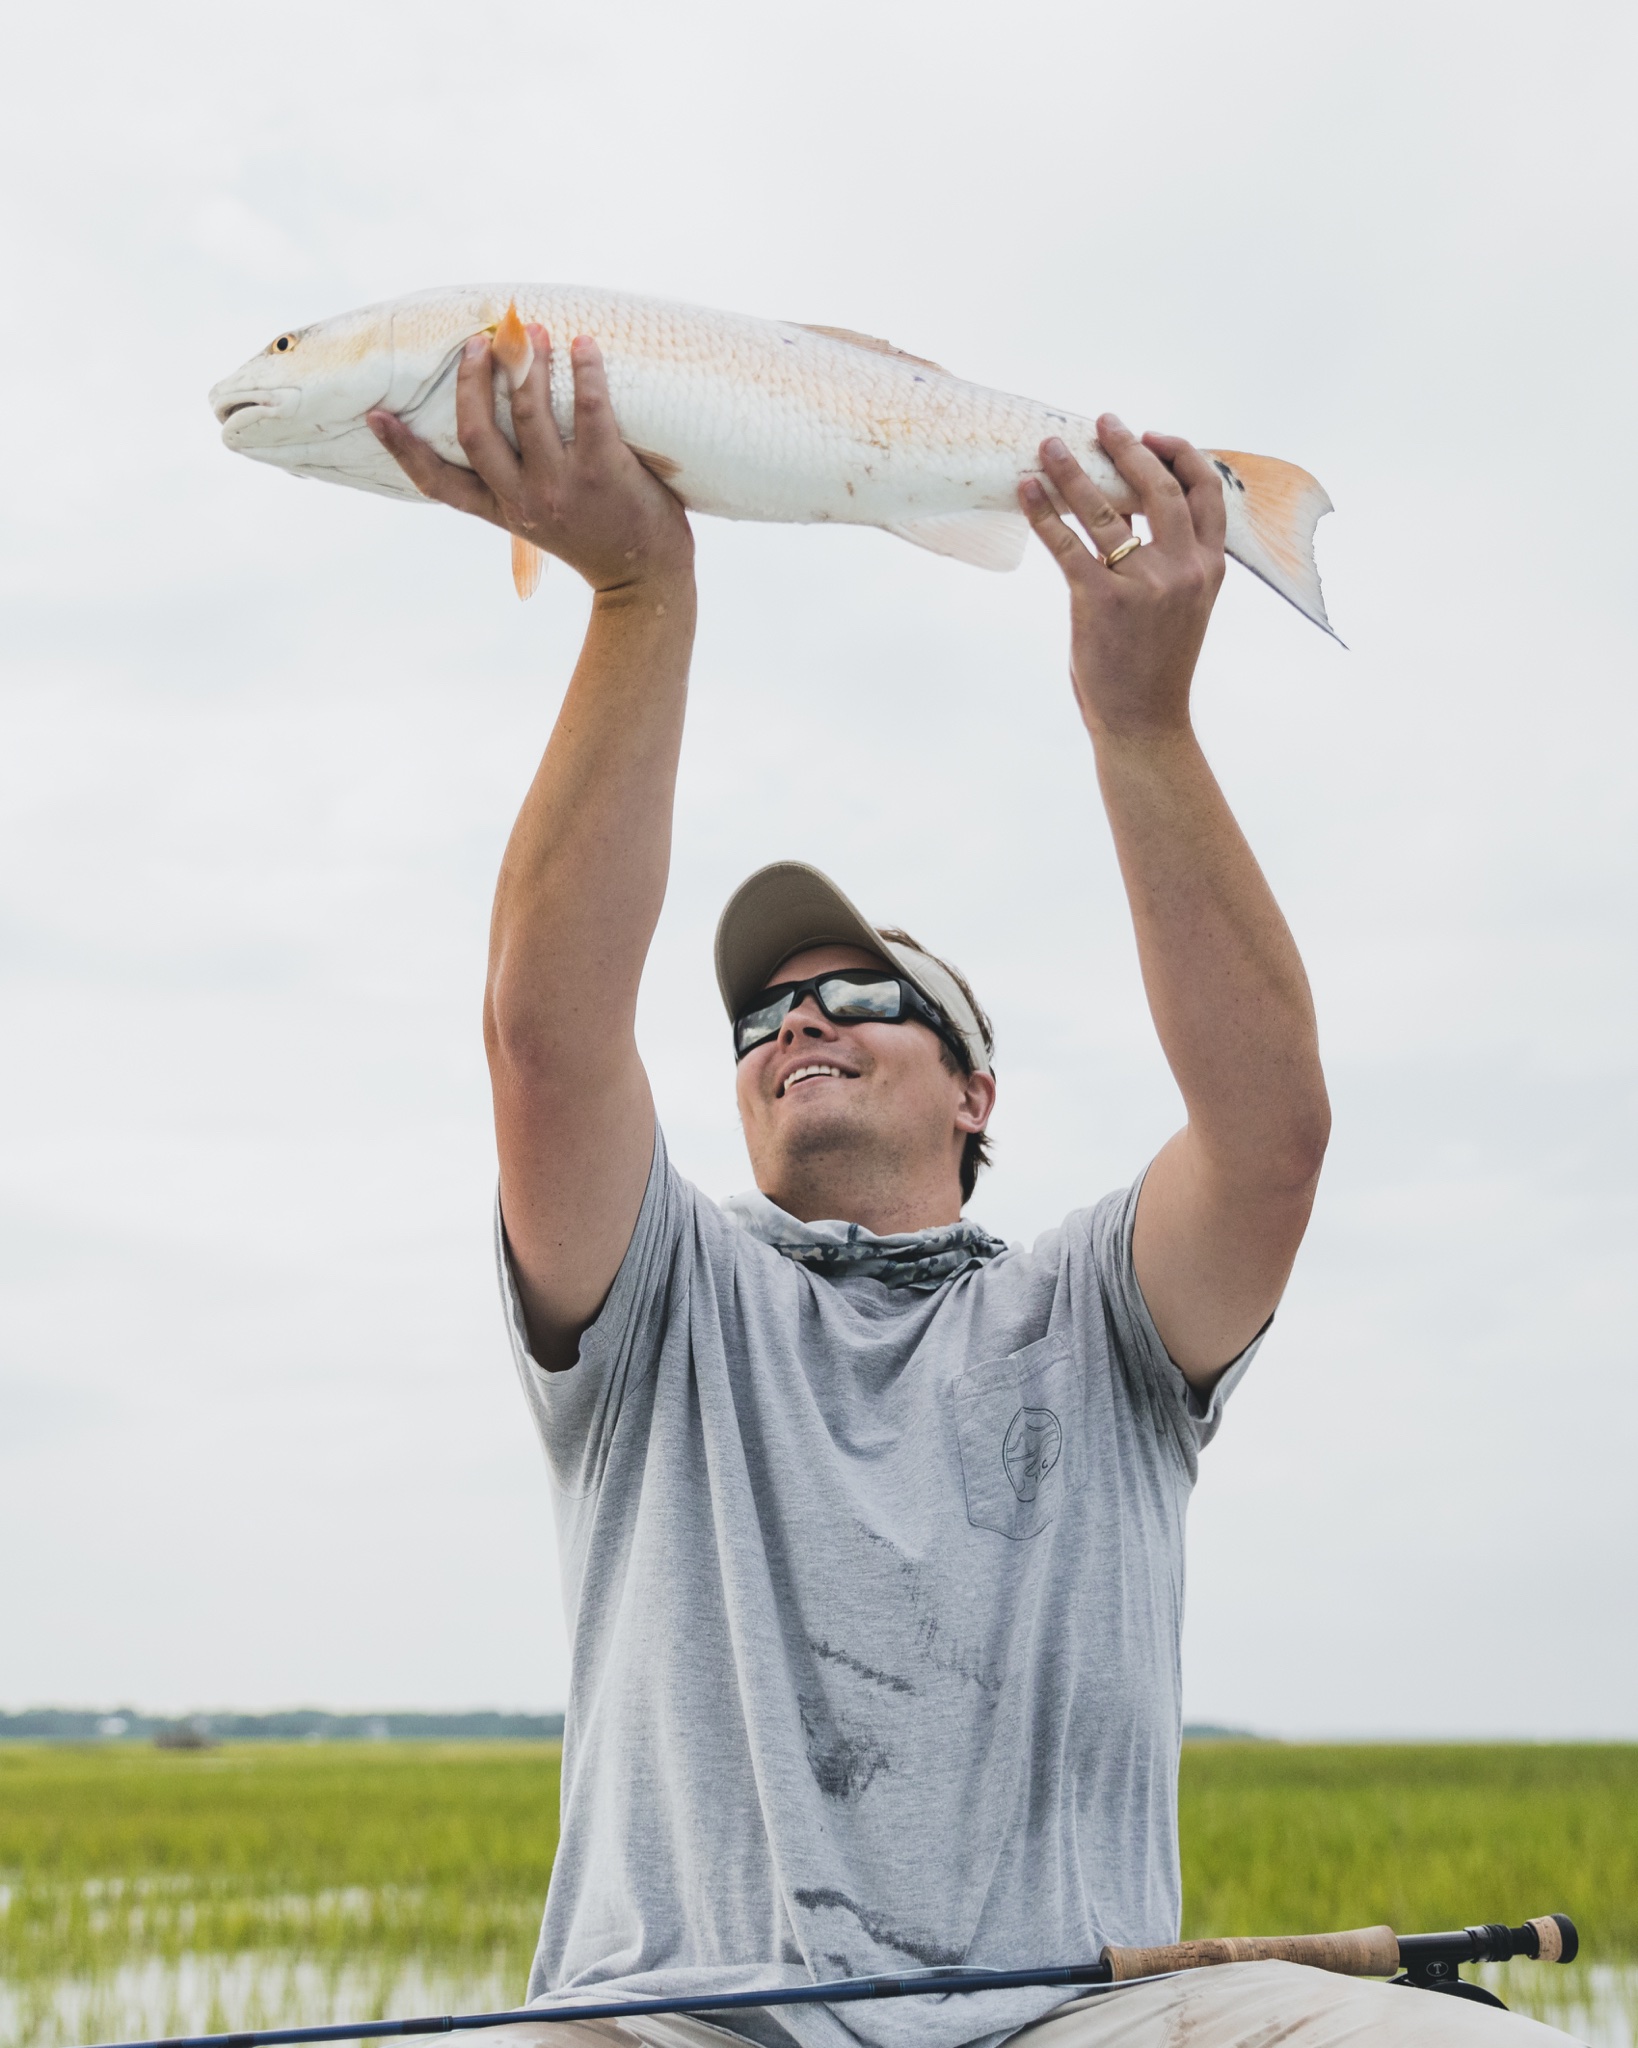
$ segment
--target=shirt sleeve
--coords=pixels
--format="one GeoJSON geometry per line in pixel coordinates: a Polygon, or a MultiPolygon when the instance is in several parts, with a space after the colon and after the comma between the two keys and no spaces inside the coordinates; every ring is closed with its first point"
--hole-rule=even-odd
{"type": "Polygon", "coordinates": [[[1144,1176],[1127,1189],[1107,1195],[1087,1214],[1092,1257],[1104,1303],[1111,1344],[1120,1365],[1166,1419],[1191,1470],[1199,1452],[1216,1435],[1229,1396],[1242,1379],[1273,1320],[1272,1316],[1220,1375],[1208,1396],[1202,1396],[1171,1358],[1155,1326],[1136,1275],[1132,1247],[1138,1200],[1144,1176]]]}
{"type": "Polygon", "coordinates": [[[678,1289],[684,1284],[681,1248],[686,1224],[687,1190],[671,1165],[662,1134],[656,1124],[651,1170],[632,1237],[604,1304],[581,1338],[576,1362],[564,1371],[548,1372],[532,1355],[498,1192],[495,1207],[495,1245],[503,1310],[514,1363],[555,1484],[564,1493],[582,1495],[596,1490],[613,1432],[636,1387],[652,1376],[678,1289]]]}

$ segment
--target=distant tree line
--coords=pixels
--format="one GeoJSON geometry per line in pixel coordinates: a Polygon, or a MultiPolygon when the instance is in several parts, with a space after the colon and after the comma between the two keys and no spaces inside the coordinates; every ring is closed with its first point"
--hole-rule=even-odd
{"type": "Polygon", "coordinates": [[[147,1716],[127,1706],[111,1710],[44,1708],[11,1714],[0,1712],[0,1740],[157,1742],[166,1747],[195,1747],[235,1741],[548,1740],[562,1737],[564,1715],[497,1712],[336,1714],[317,1710],[294,1710],[264,1714],[216,1713],[171,1717],[147,1716]]]}
{"type": "MultiPolygon", "coordinates": [[[[167,1718],[145,1715],[128,1706],[110,1710],[43,1708],[12,1714],[0,1712],[0,1739],[72,1742],[151,1742],[163,1747],[195,1748],[240,1741],[554,1740],[562,1738],[565,1717],[560,1713],[530,1714],[486,1710],[445,1714],[413,1712],[339,1714],[307,1709],[262,1714],[212,1713],[167,1718]]],[[[1263,1740],[1248,1730],[1211,1724],[1186,1724],[1182,1731],[1186,1741],[1263,1740]]]]}

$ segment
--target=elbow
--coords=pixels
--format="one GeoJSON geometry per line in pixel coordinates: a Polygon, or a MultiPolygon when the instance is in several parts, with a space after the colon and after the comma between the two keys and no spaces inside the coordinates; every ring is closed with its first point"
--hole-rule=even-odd
{"type": "Polygon", "coordinates": [[[1331,1132],[1331,1110],[1322,1080],[1313,1085],[1265,1098],[1233,1132],[1201,1133],[1207,1155],[1245,1193],[1282,1204],[1294,1201],[1305,1207],[1312,1199],[1321,1172],[1331,1132]]]}
{"type": "Polygon", "coordinates": [[[1306,1101],[1294,1107],[1272,1150],[1278,1180],[1289,1189],[1312,1191],[1319,1179],[1330,1139],[1332,1118],[1328,1095],[1321,1080],[1306,1101]]]}
{"type": "Polygon", "coordinates": [[[523,998],[502,972],[492,973],[485,990],[482,1021],[485,1051],[492,1074],[545,1074],[556,1064],[549,1030],[539,1005],[523,998]]]}
{"type": "Polygon", "coordinates": [[[635,1046],[629,1026],[623,1031],[604,1021],[589,1027],[586,1006],[557,1000],[557,992],[533,982],[522,986],[502,970],[492,973],[485,991],[482,1020],[484,1044],[493,1088],[515,1098],[520,1096],[542,1107],[572,1105],[582,1101],[588,1091],[607,1084],[626,1062],[635,1058],[635,1046]]]}

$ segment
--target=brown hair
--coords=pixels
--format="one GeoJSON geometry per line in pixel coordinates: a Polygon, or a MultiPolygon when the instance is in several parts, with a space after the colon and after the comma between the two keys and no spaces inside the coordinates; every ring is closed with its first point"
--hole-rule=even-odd
{"type": "MultiPolygon", "coordinates": [[[[932,953],[904,929],[897,927],[880,927],[877,933],[884,941],[909,948],[934,960],[950,975],[968,1002],[978,1026],[987,1053],[993,1056],[994,1036],[991,1021],[962,974],[947,961],[932,953]]],[[[986,1131],[967,1134],[960,1164],[960,1183],[963,1206],[971,1199],[980,1170],[992,1164],[993,1142],[986,1131]]],[[[941,1059],[950,1073],[971,1074],[971,1061],[957,1054],[952,1044],[940,1035],[938,1042],[941,1059]]]]}

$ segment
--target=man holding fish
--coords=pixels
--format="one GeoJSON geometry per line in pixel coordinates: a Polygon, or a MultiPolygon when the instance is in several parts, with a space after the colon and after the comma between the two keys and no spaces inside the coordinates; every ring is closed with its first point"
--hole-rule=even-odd
{"type": "MultiPolygon", "coordinates": [[[[1190,681],[1224,569],[1225,489],[1218,465],[1184,441],[1099,422],[1099,443],[1149,526],[1144,543],[1060,440],[1046,439],[1018,503],[1070,586],[1072,685],[1126,883],[1152,1015],[1189,1116],[1139,1180],[1017,1252],[964,1218],[996,1092],[989,1021],[958,973],[897,929],[873,927],[825,876],[792,861],[751,876],[725,909],[716,950],[756,1191],[719,1207],[670,1166],[633,1036],[638,984],[664,895],[696,604],[690,526],[681,502],[622,437],[597,343],[572,340],[572,439],[552,405],[552,339],[533,325],[504,434],[496,420],[495,342],[476,335],[458,364],[458,465],[382,409],[368,424],[421,494],[489,520],[581,573],[595,593],[585,645],[505,855],[496,896],[485,1017],[500,1159],[498,1253],[516,1364],[549,1460],[574,1658],[563,1762],[562,1833],[529,1996],[704,1992],[955,1963],[1020,1966],[1175,1938],[1180,1911],[1175,1805],[1184,1514],[1198,1459],[1275,1309],[1306,1226],[1330,1123],[1308,987],[1292,938],[1192,734],[1190,681]]],[[[1173,2040],[1189,2025],[1208,2043],[1536,2029],[1523,2019],[1283,1964],[1253,1963],[1128,1986],[1047,2018],[1074,1993],[1046,1988],[720,2016],[768,2048],[985,2048],[1024,2027],[1056,2048],[1173,2040]]],[[[719,2030],[679,2017],[620,2023],[644,2042],[702,2048],[719,2030]]]]}

